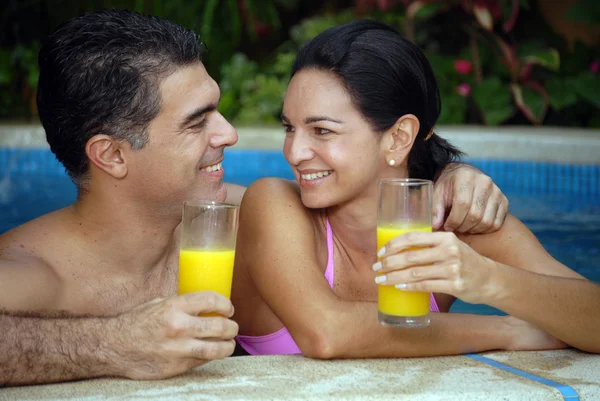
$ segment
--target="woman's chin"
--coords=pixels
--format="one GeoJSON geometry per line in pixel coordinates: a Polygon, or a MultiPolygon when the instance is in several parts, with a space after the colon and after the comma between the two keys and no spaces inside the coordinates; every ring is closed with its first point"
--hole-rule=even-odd
{"type": "Polygon", "coordinates": [[[330,199],[325,199],[322,197],[314,196],[313,194],[309,195],[302,193],[301,198],[302,202],[305,207],[311,209],[323,209],[328,208],[335,205],[330,199]]]}

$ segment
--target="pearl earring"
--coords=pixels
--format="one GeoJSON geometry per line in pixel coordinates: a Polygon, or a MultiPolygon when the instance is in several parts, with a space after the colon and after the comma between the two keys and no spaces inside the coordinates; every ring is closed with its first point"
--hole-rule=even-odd
{"type": "Polygon", "coordinates": [[[388,162],[389,166],[394,166],[396,163],[394,159],[390,159],[388,162]]]}

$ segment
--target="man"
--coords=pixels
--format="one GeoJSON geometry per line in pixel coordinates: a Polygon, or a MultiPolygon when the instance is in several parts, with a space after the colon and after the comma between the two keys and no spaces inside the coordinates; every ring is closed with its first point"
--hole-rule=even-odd
{"type": "MultiPolygon", "coordinates": [[[[230,319],[234,310],[229,300],[210,292],[176,296],[178,260],[178,229],[184,199],[208,199],[239,203],[244,188],[223,184],[223,149],[236,143],[238,134],[217,110],[220,96],[219,86],[207,73],[200,60],[200,45],[195,34],[166,20],[125,11],[110,11],[86,15],[63,24],[46,42],[39,54],[40,72],[37,108],[51,149],[75,182],[79,192],[76,204],[41,217],[0,236],[0,331],[0,384],[8,385],[51,382],[103,376],[119,376],[137,379],[155,379],[173,376],[211,360],[227,357],[233,352],[237,325],[230,319]],[[225,317],[198,317],[199,312],[217,312],[225,317]]],[[[458,166],[443,173],[436,187],[439,226],[450,203],[455,202],[445,226],[449,229],[480,231],[498,229],[508,208],[506,199],[488,177],[471,168],[458,166]]]]}

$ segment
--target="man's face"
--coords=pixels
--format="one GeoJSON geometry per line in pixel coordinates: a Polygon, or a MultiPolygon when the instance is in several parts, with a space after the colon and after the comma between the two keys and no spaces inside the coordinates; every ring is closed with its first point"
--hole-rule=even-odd
{"type": "Polygon", "coordinates": [[[159,115],[148,125],[149,141],[145,147],[129,154],[127,178],[136,198],[154,208],[168,208],[169,212],[179,213],[184,200],[212,200],[223,201],[226,197],[226,189],[223,183],[224,170],[221,165],[224,148],[235,144],[238,138],[235,129],[217,110],[221,92],[216,82],[210,77],[202,64],[198,63],[179,68],[161,82],[160,87],[162,101],[159,115]]]}

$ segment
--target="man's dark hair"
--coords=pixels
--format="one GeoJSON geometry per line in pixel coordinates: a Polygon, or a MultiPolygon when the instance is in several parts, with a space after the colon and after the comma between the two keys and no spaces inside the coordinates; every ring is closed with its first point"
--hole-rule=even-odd
{"type": "Polygon", "coordinates": [[[392,28],[384,24],[368,20],[359,20],[334,27],[324,31],[302,47],[292,67],[292,76],[299,71],[311,68],[333,72],[342,81],[349,93],[354,104],[375,131],[381,133],[391,128],[396,122],[398,118],[406,114],[413,114],[419,119],[420,129],[408,157],[409,176],[414,178],[433,179],[447,164],[461,157],[461,152],[444,139],[431,132],[441,111],[440,94],[432,68],[423,53],[413,44],[392,28]]]}
{"type": "Polygon", "coordinates": [[[40,75],[37,96],[39,114],[50,148],[80,189],[88,171],[88,159],[85,153],[86,142],[93,136],[101,133],[129,142],[134,149],[141,149],[148,141],[147,126],[159,113],[161,102],[159,86],[162,79],[174,72],[176,68],[200,61],[202,45],[195,33],[165,19],[125,10],[106,10],[77,17],[62,24],[45,41],[39,53],[40,75]]]}

